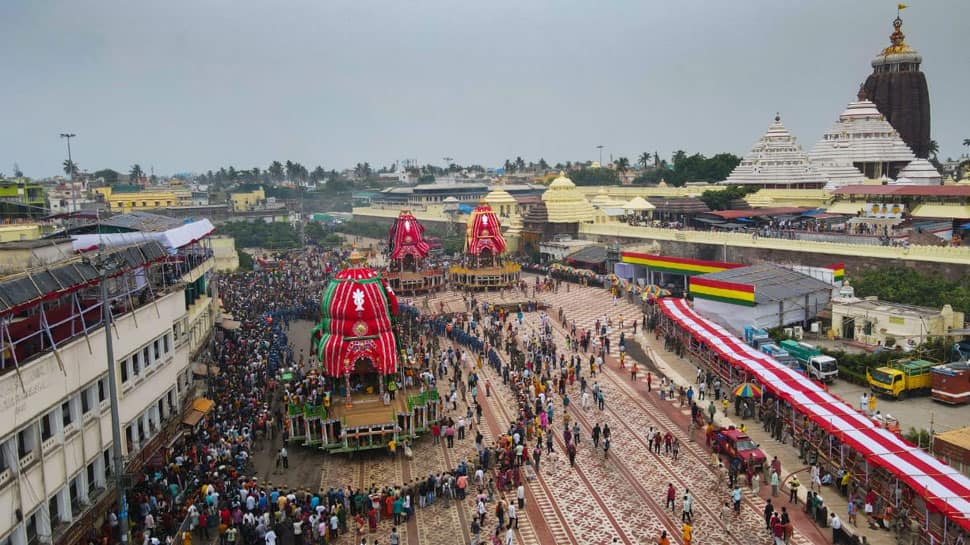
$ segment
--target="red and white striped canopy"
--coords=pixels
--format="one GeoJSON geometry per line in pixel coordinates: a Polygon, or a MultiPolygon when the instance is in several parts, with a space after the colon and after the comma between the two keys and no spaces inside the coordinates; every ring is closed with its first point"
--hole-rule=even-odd
{"type": "Polygon", "coordinates": [[[749,379],[755,379],[771,394],[787,401],[797,410],[808,417],[827,432],[863,455],[868,462],[883,468],[908,485],[919,495],[925,499],[930,508],[945,515],[966,530],[970,531],[970,480],[957,470],[928,454],[898,435],[880,427],[873,421],[827,391],[803,374],[781,364],[771,357],[746,344],[719,325],[700,316],[683,299],[663,298],[658,303],[661,311],[733,366],[746,372],[749,379]]]}

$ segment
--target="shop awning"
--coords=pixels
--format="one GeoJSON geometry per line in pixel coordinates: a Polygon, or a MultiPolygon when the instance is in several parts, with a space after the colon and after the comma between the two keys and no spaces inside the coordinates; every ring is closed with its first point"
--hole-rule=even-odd
{"type": "Polygon", "coordinates": [[[194,399],[191,407],[183,419],[182,423],[193,427],[197,425],[206,414],[211,411],[215,401],[202,397],[194,399]]]}
{"type": "Polygon", "coordinates": [[[189,410],[185,416],[182,421],[182,423],[188,426],[193,427],[197,425],[205,415],[201,412],[194,410],[189,410]]]}

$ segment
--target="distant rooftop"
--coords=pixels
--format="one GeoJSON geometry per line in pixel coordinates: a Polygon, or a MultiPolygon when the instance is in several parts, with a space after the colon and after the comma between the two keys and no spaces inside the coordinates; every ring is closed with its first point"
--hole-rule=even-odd
{"type": "Polygon", "coordinates": [[[769,263],[762,263],[754,265],[736,268],[703,275],[699,278],[750,285],[754,285],[755,293],[755,303],[760,304],[776,302],[799,297],[812,293],[831,290],[832,286],[826,283],[801,273],[769,263]]]}
{"type": "Polygon", "coordinates": [[[174,228],[182,225],[185,221],[165,216],[147,212],[137,211],[133,211],[129,213],[110,217],[101,221],[101,225],[124,229],[130,229],[134,231],[151,232],[159,232],[174,228]]]}
{"type": "Polygon", "coordinates": [[[898,196],[955,197],[970,197],[970,186],[949,185],[935,186],[905,185],[853,185],[839,188],[833,191],[833,195],[865,195],[898,196]]]}

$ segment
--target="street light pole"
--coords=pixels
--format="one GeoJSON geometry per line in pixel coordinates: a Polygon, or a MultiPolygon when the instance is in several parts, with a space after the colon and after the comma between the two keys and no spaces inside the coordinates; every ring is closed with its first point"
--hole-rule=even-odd
{"type": "Polygon", "coordinates": [[[603,166],[602,157],[604,145],[597,145],[596,147],[599,151],[599,158],[600,168],[604,167],[603,166]]]}
{"type": "Polygon", "coordinates": [[[77,204],[77,199],[74,175],[76,170],[72,158],[70,139],[77,136],[73,133],[60,133],[60,137],[66,140],[67,144],[69,173],[71,184],[71,194],[72,198],[71,213],[76,212],[77,204]]]}
{"type": "Polygon", "coordinates": [[[118,498],[118,514],[120,538],[122,543],[128,543],[128,517],[125,484],[125,467],[123,457],[118,392],[111,327],[112,323],[112,315],[108,299],[108,290],[107,283],[109,262],[99,257],[95,265],[100,274],[101,284],[102,317],[104,324],[106,355],[108,371],[110,410],[112,429],[112,454],[118,498]]]}

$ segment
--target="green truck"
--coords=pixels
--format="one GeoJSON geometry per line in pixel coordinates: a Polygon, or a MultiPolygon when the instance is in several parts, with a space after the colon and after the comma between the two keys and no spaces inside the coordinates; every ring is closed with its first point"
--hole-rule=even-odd
{"type": "Polygon", "coordinates": [[[820,349],[810,344],[793,340],[784,340],[779,343],[780,347],[786,351],[799,362],[800,366],[809,377],[824,382],[833,382],[838,376],[837,360],[822,353],[820,349]]]}
{"type": "Polygon", "coordinates": [[[900,360],[883,367],[867,370],[867,379],[873,394],[881,395],[895,399],[904,398],[910,395],[929,393],[932,386],[932,369],[940,364],[924,360],[900,360]]]}

